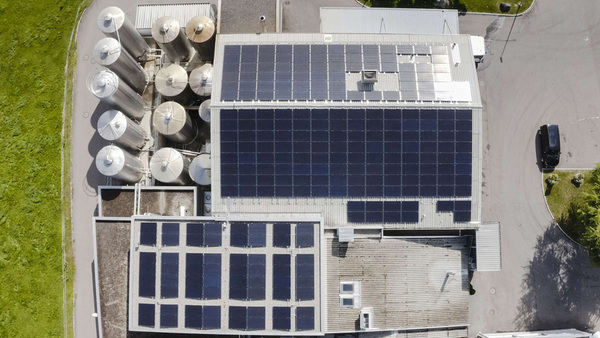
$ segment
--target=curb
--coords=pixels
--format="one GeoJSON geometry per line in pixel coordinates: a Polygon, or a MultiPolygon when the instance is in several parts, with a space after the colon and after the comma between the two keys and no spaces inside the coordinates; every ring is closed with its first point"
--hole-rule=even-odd
{"type": "MultiPolygon", "coordinates": [[[[516,15],[514,14],[490,13],[482,12],[460,12],[459,10],[459,16],[462,15],[477,15],[494,16],[498,16],[513,17],[517,16],[518,17],[528,14],[532,9],[537,1],[538,0],[533,0],[531,4],[528,9],[516,15]]],[[[358,0],[355,0],[355,2],[364,8],[372,8],[370,7],[365,5],[358,0]]]]}

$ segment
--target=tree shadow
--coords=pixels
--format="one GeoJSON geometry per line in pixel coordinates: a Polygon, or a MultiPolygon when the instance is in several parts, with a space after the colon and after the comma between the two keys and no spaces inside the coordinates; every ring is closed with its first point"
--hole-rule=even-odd
{"type": "Polygon", "coordinates": [[[519,330],[531,330],[573,328],[586,331],[592,330],[600,319],[600,268],[593,268],[588,253],[581,247],[569,240],[556,225],[550,225],[544,233],[537,240],[534,256],[527,266],[527,271],[521,285],[522,295],[514,323],[519,330]]]}

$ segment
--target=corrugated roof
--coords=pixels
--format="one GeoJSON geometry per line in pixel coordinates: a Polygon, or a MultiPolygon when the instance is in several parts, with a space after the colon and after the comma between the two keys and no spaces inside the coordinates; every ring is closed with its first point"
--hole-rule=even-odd
{"type": "Polygon", "coordinates": [[[323,33],[353,33],[357,34],[366,33],[378,34],[382,33],[403,34],[433,34],[448,35],[459,34],[458,10],[436,9],[391,9],[387,8],[383,9],[367,8],[320,8],[321,25],[320,30],[323,33]]]}
{"type": "Polygon", "coordinates": [[[184,29],[190,19],[197,16],[206,16],[210,18],[214,21],[216,9],[215,6],[208,3],[194,3],[192,4],[148,4],[138,5],[136,10],[135,27],[143,36],[150,36],[152,24],[159,18],[165,16],[170,16],[176,19],[184,29]]]}
{"type": "Polygon", "coordinates": [[[500,222],[491,222],[489,223],[483,223],[476,234],[477,271],[501,271],[502,267],[501,260],[500,222]]]}

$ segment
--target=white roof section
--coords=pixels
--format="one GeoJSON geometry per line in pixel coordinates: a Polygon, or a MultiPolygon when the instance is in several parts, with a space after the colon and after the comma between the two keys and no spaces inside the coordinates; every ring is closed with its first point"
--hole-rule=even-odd
{"type": "Polygon", "coordinates": [[[197,16],[204,16],[208,17],[214,21],[216,12],[215,6],[208,3],[193,3],[191,4],[143,4],[137,6],[135,23],[135,27],[143,36],[151,36],[151,29],[152,25],[159,17],[170,16],[179,22],[184,28],[189,20],[197,16]]]}
{"type": "Polygon", "coordinates": [[[485,334],[479,333],[476,337],[483,338],[531,338],[536,337],[559,338],[585,338],[592,337],[592,334],[574,329],[562,329],[558,330],[533,331],[527,332],[513,332],[495,333],[485,334]]]}
{"type": "Polygon", "coordinates": [[[320,8],[321,25],[320,30],[323,33],[382,34],[380,33],[397,34],[453,35],[459,34],[458,10],[440,9],[401,9],[379,8],[343,8],[320,8]]]}
{"type": "Polygon", "coordinates": [[[501,247],[500,224],[499,222],[487,222],[482,224],[476,233],[477,268],[478,271],[501,271],[502,267],[501,256],[501,247]]]}

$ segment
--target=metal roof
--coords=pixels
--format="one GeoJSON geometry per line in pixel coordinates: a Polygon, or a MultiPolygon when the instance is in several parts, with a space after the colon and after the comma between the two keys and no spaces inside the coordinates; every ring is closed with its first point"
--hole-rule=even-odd
{"type": "Polygon", "coordinates": [[[478,271],[501,271],[502,267],[501,256],[501,247],[500,226],[500,222],[484,222],[476,233],[477,268],[478,271]]]}
{"type": "Polygon", "coordinates": [[[135,23],[135,27],[143,36],[150,36],[152,26],[157,19],[166,16],[170,16],[180,23],[183,28],[189,20],[197,16],[204,16],[208,17],[214,21],[215,17],[216,7],[208,3],[193,3],[191,4],[145,4],[137,6],[135,23]]]}
{"type": "Polygon", "coordinates": [[[320,29],[321,33],[376,34],[384,33],[397,34],[431,34],[448,35],[459,34],[459,28],[458,11],[447,9],[401,9],[379,8],[331,8],[321,7],[320,12],[321,25],[320,29]]]}

